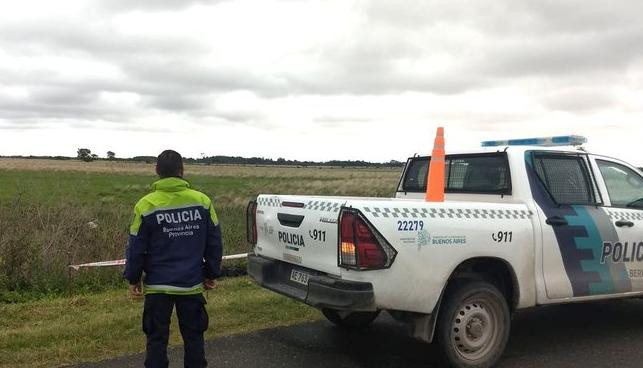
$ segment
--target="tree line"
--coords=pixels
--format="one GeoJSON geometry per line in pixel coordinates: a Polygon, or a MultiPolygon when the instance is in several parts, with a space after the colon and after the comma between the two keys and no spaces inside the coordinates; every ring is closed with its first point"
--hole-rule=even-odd
{"type": "Polygon", "coordinates": [[[209,157],[195,158],[185,158],[184,161],[188,163],[205,164],[223,164],[236,165],[240,164],[247,165],[271,165],[294,166],[327,166],[366,167],[379,167],[402,166],[402,162],[394,160],[382,163],[359,160],[332,160],[323,162],[311,161],[290,160],[282,158],[276,159],[260,157],[252,157],[248,158],[237,156],[228,156],[218,155],[209,157]]]}
{"type": "MultiPolygon", "coordinates": [[[[227,156],[223,155],[209,156],[203,155],[199,158],[184,157],[184,162],[192,164],[219,165],[264,165],[287,166],[321,166],[344,167],[401,167],[405,163],[395,160],[391,160],[387,162],[371,162],[360,160],[332,160],[323,162],[311,161],[290,160],[283,158],[271,159],[273,158],[255,157],[227,156]]],[[[58,156],[0,156],[0,157],[17,158],[69,160],[77,159],[87,162],[98,160],[129,161],[137,162],[156,163],[156,156],[136,156],[128,158],[120,158],[116,157],[116,153],[112,151],[107,151],[105,156],[101,157],[87,148],[78,148],[76,157],[58,156]]]]}

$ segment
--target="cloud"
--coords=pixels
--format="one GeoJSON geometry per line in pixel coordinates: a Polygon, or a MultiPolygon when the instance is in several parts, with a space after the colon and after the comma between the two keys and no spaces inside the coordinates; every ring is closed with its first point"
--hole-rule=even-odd
{"type": "Polygon", "coordinates": [[[156,109],[189,112],[202,110],[206,105],[206,97],[195,95],[163,95],[159,96],[146,96],[143,102],[143,106],[156,109]]]}
{"type": "Polygon", "coordinates": [[[28,4],[19,9],[7,6],[0,19],[0,119],[12,129],[55,126],[102,126],[112,129],[154,131],[162,124],[193,123],[201,127],[247,127],[265,132],[319,129],[339,134],[350,126],[420,127],[440,121],[472,129],[502,130],[514,124],[561,119],[630,119],[641,112],[643,49],[643,26],[638,18],[643,12],[643,2],[618,0],[612,2],[503,0],[491,2],[424,0],[391,1],[387,0],[312,0],[290,1],[216,0],[70,1],[58,6],[26,0],[28,4]]]}
{"type": "Polygon", "coordinates": [[[197,5],[211,5],[222,2],[227,0],[139,0],[135,1],[123,0],[108,0],[95,2],[94,7],[100,11],[109,11],[121,13],[123,12],[140,11],[173,11],[180,10],[197,5]]]}
{"type": "Polygon", "coordinates": [[[139,91],[144,92],[164,92],[173,95],[180,93],[200,93],[225,92],[243,90],[252,90],[265,95],[282,94],[286,93],[285,88],[266,76],[255,75],[251,72],[232,67],[215,67],[206,65],[198,60],[185,60],[169,58],[164,60],[159,58],[144,57],[139,59],[125,61],[121,67],[126,76],[138,82],[139,86],[145,86],[139,91]]]}
{"type": "Polygon", "coordinates": [[[459,72],[468,76],[483,75],[496,79],[521,78],[536,76],[543,78],[558,78],[562,75],[597,72],[621,71],[630,64],[643,59],[643,49],[632,46],[643,42],[643,29],[639,17],[643,10],[643,2],[619,0],[615,2],[555,1],[519,1],[473,2],[458,0],[448,2],[438,1],[409,1],[403,6],[384,0],[364,1],[364,8],[375,26],[383,24],[394,32],[419,33],[427,38],[426,49],[434,48],[433,52],[446,52],[459,72]],[[442,42],[431,35],[437,35],[448,42],[442,42]]]}
{"type": "Polygon", "coordinates": [[[27,130],[35,130],[43,128],[43,124],[36,121],[23,121],[25,120],[18,121],[14,121],[0,120],[0,130],[20,130],[18,131],[27,130]]]}
{"type": "Polygon", "coordinates": [[[547,39],[529,38],[515,38],[489,48],[490,52],[478,63],[481,72],[499,77],[514,77],[523,78],[533,76],[538,76],[544,78],[551,78],[581,74],[587,75],[593,73],[612,73],[621,74],[629,65],[643,59],[643,50],[631,46],[643,43],[643,26],[639,29],[626,32],[607,32],[600,34],[553,36],[547,39]]]}
{"type": "Polygon", "coordinates": [[[617,102],[614,97],[609,91],[594,89],[571,88],[566,90],[559,90],[552,93],[545,97],[543,101],[546,107],[551,110],[583,113],[584,112],[590,112],[611,107],[617,102]]]}

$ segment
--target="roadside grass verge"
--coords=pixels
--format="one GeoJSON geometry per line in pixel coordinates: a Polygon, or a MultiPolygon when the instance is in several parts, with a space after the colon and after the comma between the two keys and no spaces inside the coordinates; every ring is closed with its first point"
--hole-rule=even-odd
{"type": "MultiPolygon", "coordinates": [[[[129,299],[125,287],[123,289],[76,296],[69,298],[49,298],[23,303],[0,305],[0,367],[51,367],[97,360],[145,351],[145,338],[141,329],[142,299],[129,299]]],[[[217,289],[207,293],[207,307],[210,317],[210,325],[205,338],[210,338],[242,333],[267,328],[317,320],[321,319],[321,314],[315,309],[259,287],[247,277],[222,279],[217,289]]],[[[174,314],[171,330],[170,345],[182,344],[174,314]]]]}

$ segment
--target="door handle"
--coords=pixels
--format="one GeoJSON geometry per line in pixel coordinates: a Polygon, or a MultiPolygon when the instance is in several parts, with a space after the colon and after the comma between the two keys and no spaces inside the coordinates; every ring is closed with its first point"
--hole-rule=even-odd
{"type": "Polygon", "coordinates": [[[278,213],[278,220],[280,224],[284,226],[298,228],[301,224],[304,219],[304,215],[296,215],[284,213],[278,213]]]}
{"type": "Polygon", "coordinates": [[[546,224],[553,226],[561,226],[568,225],[568,221],[563,218],[559,216],[555,216],[551,217],[546,220],[546,224]]]}
{"type": "Polygon", "coordinates": [[[615,225],[618,227],[633,227],[634,225],[634,223],[630,221],[620,220],[619,220],[615,222],[615,225]]]}

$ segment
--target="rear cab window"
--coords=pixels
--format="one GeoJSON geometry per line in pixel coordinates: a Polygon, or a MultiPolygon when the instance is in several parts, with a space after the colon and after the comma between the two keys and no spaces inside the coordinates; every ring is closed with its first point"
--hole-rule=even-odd
{"type": "MultiPolygon", "coordinates": [[[[447,155],[445,162],[445,193],[494,194],[511,195],[511,180],[507,155],[504,151],[491,153],[452,155],[447,155]]],[[[430,157],[411,157],[407,163],[405,172],[398,187],[398,192],[426,192],[426,185],[428,170],[430,162],[430,157]]]]}

